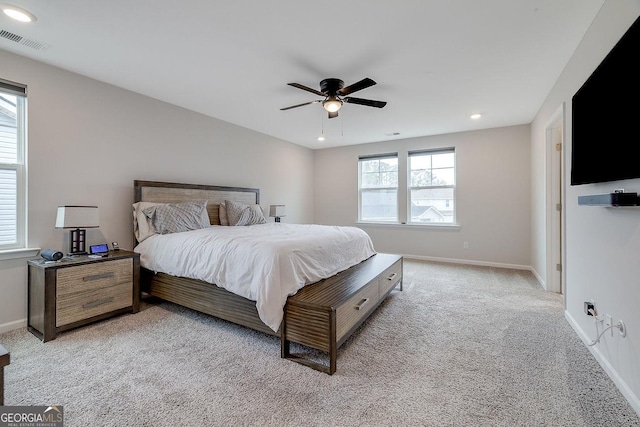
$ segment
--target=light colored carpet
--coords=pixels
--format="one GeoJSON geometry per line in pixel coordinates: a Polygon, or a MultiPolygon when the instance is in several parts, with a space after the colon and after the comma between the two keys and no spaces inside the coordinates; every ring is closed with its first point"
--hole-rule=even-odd
{"type": "Polygon", "coordinates": [[[143,304],[143,310],[62,334],[45,345],[24,329],[0,335],[0,341],[11,353],[11,363],[6,369],[6,405],[64,405],[65,426],[534,426],[639,426],[640,420],[564,319],[561,296],[543,291],[529,272],[501,269],[405,260],[404,292],[393,292],[373,316],[339,349],[337,371],[332,377],[279,357],[279,339],[168,304],[143,304]]]}

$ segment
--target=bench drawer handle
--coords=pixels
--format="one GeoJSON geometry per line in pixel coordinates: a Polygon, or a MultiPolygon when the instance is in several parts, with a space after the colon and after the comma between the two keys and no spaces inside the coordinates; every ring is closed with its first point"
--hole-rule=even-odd
{"type": "Polygon", "coordinates": [[[113,277],[114,276],[114,272],[110,272],[106,273],[88,276],[83,277],[83,281],[90,281],[97,280],[105,278],[113,277]]]}
{"type": "Polygon", "coordinates": [[[369,298],[366,298],[362,300],[361,301],[355,308],[356,310],[360,310],[369,302],[369,298]]]}
{"type": "Polygon", "coordinates": [[[391,281],[392,279],[393,281],[393,277],[394,279],[396,275],[397,277],[397,273],[395,272],[392,274],[388,277],[387,276],[387,280],[391,281]]]}
{"type": "Polygon", "coordinates": [[[110,297],[108,298],[107,298],[89,303],[84,304],[83,307],[84,308],[91,308],[106,304],[112,302],[114,299],[114,297],[110,297]]]}

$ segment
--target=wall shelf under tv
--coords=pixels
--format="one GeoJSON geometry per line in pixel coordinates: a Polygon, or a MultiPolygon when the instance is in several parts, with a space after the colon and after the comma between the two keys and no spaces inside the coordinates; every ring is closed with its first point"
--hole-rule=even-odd
{"type": "Polygon", "coordinates": [[[584,206],[622,207],[640,206],[640,197],[638,197],[637,193],[613,193],[593,195],[578,196],[578,204],[584,206]]]}

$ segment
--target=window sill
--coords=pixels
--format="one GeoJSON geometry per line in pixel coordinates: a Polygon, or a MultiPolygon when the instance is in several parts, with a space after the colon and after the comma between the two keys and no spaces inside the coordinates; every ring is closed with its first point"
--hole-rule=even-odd
{"type": "Polygon", "coordinates": [[[355,223],[357,226],[368,227],[381,227],[411,229],[420,229],[443,230],[452,231],[461,229],[461,224],[438,224],[440,225],[432,224],[402,223],[398,223],[364,222],[360,221],[355,223]]]}
{"type": "Polygon", "coordinates": [[[0,261],[6,260],[27,258],[31,258],[36,257],[41,248],[22,248],[19,249],[0,250],[0,261]]]}

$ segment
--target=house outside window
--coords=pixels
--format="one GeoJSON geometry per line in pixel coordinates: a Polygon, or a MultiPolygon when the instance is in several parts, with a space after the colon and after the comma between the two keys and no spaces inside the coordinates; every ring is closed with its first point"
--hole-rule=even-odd
{"type": "Polygon", "coordinates": [[[397,153],[368,156],[360,156],[359,161],[359,221],[366,222],[398,222],[398,158],[397,153]]]}
{"type": "Polygon", "coordinates": [[[408,187],[408,198],[410,223],[436,223],[451,224],[455,223],[455,153],[454,148],[446,149],[412,151],[408,152],[408,168],[409,172],[408,187]]]}
{"type": "Polygon", "coordinates": [[[25,159],[26,148],[26,86],[0,79],[0,251],[13,249],[24,248],[26,244],[26,171],[25,159]]]}

